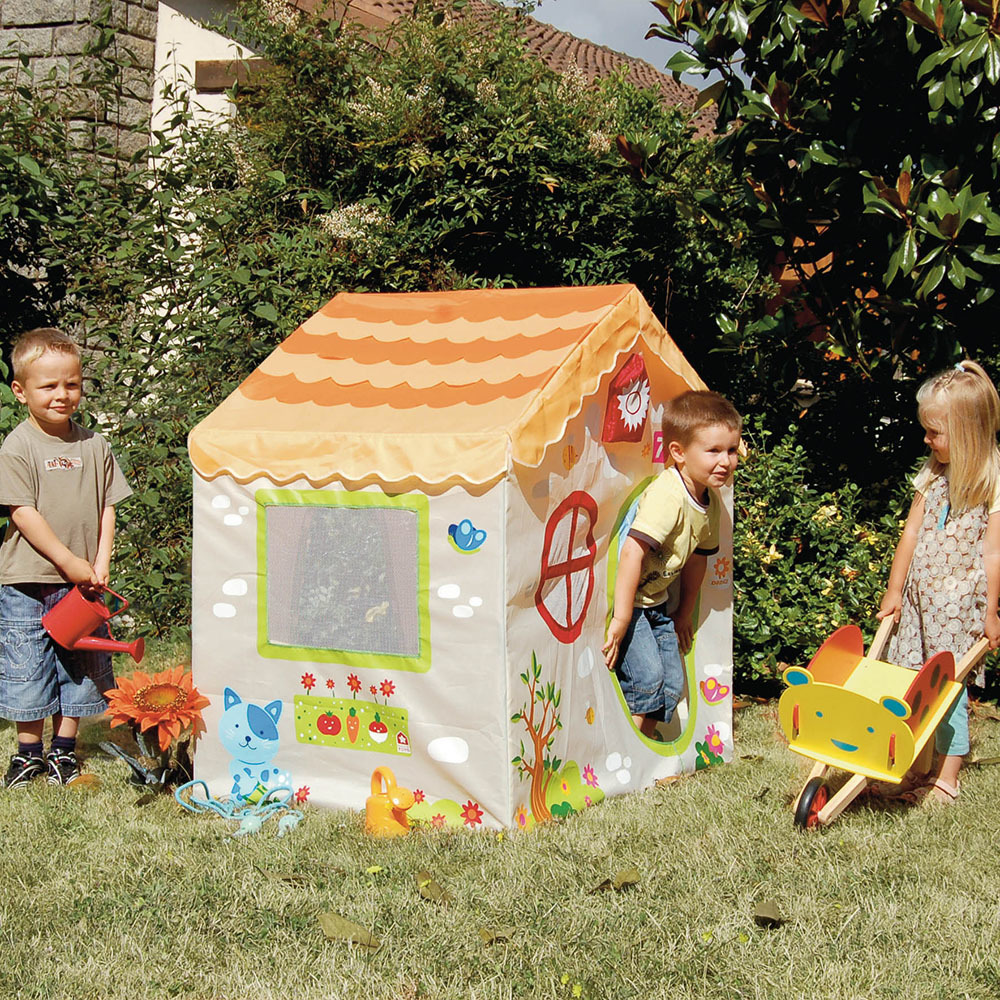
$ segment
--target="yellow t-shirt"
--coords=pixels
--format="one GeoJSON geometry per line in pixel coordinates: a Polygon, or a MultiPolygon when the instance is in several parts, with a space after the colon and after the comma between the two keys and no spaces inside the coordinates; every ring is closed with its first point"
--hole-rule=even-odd
{"type": "Polygon", "coordinates": [[[692,555],[711,555],[718,551],[721,502],[717,492],[707,488],[708,504],[702,504],[689,493],[677,469],[673,466],[660,474],[643,493],[629,535],[650,547],[644,554],[635,601],[635,607],[649,607],[664,603],[668,590],[692,555]]]}

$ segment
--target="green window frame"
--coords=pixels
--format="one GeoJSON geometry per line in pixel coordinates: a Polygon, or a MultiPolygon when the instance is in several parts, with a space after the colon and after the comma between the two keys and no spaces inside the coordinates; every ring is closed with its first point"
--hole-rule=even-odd
{"type": "Polygon", "coordinates": [[[263,657],[321,662],[333,662],[353,667],[424,672],[430,669],[429,564],[429,498],[418,494],[390,495],[376,492],[358,491],[273,489],[256,491],[255,499],[257,504],[258,628],[257,650],[263,657]],[[275,507],[320,507],[371,510],[407,510],[416,514],[416,564],[417,592],[415,596],[418,627],[418,652],[414,655],[378,651],[297,645],[272,641],[269,634],[268,561],[268,511],[275,507]]]}

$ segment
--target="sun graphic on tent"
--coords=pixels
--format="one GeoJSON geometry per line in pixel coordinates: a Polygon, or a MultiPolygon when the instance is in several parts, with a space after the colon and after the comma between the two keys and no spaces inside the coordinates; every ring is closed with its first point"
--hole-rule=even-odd
{"type": "Polygon", "coordinates": [[[625,427],[629,430],[633,430],[640,426],[645,419],[649,405],[650,391],[649,382],[644,378],[640,378],[629,384],[618,396],[617,402],[625,427]]]}

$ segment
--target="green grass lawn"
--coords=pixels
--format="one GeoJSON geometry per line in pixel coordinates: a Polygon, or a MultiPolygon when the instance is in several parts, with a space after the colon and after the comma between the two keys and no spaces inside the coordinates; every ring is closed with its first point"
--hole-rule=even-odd
{"type": "MultiPolygon", "coordinates": [[[[361,812],[335,813],[309,808],[299,829],[279,840],[273,820],[258,835],[235,841],[223,819],[185,813],[168,797],[138,806],[139,793],[125,784],[126,767],[103,756],[95,744],[108,735],[102,722],[85,728],[82,740],[88,769],[102,779],[97,790],[54,789],[39,783],[20,793],[1,793],[0,995],[24,998],[259,1000],[266,998],[628,998],[788,998],[845,1000],[995,998],[1000,994],[1000,915],[994,886],[1000,767],[968,767],[958,804],[933,810],[860,801],[824,831],[801,833],[793,827],[789,806],[809,767],[781,744],[774,703],[740,710],[736,718],[737,761],[641,794],[624,796],[532,833],[419,832],[392,842],[366,837],[361,812]],[[373,952],[325,939],[317,918],[328,911],[364,925],[382,944],[373,952]],[[416,874],[426,869],[453,898],[446,905],[421,900],[416,874]],[[771,930],[754,924],[755,906],[773,899],[786,922],[771,930]],[[641,875],[631,889],[594,891],[600,883],[633,866],[641,875]],[[501,937],[486,944],[481,929],[501,937]]],[[[975,718],[973,757],[1000,756],[1000,722],[975,718]]],[[[6,728],[0,746],[9,753],[14,729],[6,728]]]]}

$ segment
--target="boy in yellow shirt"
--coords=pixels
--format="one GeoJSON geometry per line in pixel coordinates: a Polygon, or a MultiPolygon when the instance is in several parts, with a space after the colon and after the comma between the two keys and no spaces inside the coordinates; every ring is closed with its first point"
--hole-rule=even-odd
{"type": "Polygon", "coordinates": [[[720,394],[707,391],[688,391],[667,403],[663,420],[664,442],[673,463],[646,488],[619,556],[613,612],[603,650],[608,668],[615,670],[635,724],[645,736],[652,736],[658,720],[669,721],[684,690],[683,656],[691,647],[694,629],[692,615],[709,556],[717,552],[721,501],[717,490],[728,481],[737,464],[742,422],[738,411],[720,394]],[[671,606],[668,590],[679,578],[680,594],[676,606],[671,606]]]}

